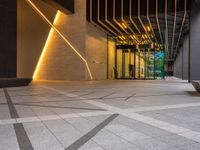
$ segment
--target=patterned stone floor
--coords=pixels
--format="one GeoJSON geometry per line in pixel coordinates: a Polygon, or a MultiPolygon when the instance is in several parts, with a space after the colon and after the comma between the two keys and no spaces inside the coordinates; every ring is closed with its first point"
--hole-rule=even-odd
{"type": "Polygon", "coordinates": [[[120,80],[114,81],[93,81],[71,82],[35,82],[31,85],[27,87],[0,89],[0,150],[32,150],[74,150],[78,149],[83,150],[200,150],[200,95],[193,89],[192,85],[180,80],[172,78],[165,81],[124,81],[120,80]]]}

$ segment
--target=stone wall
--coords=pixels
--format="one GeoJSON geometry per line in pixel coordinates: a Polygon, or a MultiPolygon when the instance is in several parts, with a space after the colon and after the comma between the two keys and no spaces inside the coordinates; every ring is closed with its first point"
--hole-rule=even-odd
{"type": "MultiPolygon", "coordinates": [[[[100,80],[107,79],[107,35],[86,21],[86,0],[75,0],[75,14],[67,15],[60,13],[55,24],[56,27],[60,32],[78,52],[88,63],[92,74],[95,80],[100,80]]],[[[62,39],[60,35],[53,31],[50,37],[46,48],[47,48],[36,77],[36,79],[41,80],[89,80],[90,78],[85,63],[67,43],[62,39]]],[[[31,76],[33,73],[42,50],[43,50],[46,41],[50,30],[49,26],[38,24],[37,28],[39,31],[30,34],[34,34],[33,38],[40,38],[38,39],[29,39],[27,31],[21,39],[25,40],[26,39],[34,41],[35,46],[29,49],[32,58],[26,58],[26,54],[23,52],[28,49],[23,49],[20,47],[18,47],[20,61],[18,62],[19,70],[19,76],[31,76]],[[24,62],[27,62],[24,69],[24,62]],[[28,59],[34,59],[35,61],[31,61],[28,59]],[[47,27],[43,30],[43,26],[47,27]]],[[[45,12],[45,15],[53,22],[52,16],[56,15],[56,11],[52,10],[50,13],[54,12],[54,14],[52,15],[45,11],[43,7],[40,6],[42,12],[45,12]]],[[[24,45],[25,41],[19,40],[20,45],[24,45]]],[[[28,23],[32,24],[31,21],[28,23]]]]}

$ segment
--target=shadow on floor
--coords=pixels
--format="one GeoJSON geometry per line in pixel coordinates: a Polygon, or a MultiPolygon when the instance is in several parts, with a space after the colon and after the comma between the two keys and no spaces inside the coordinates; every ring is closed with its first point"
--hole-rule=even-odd
{"type": "Polygon", "coordinates": [[[193,97],[200,97],[200,93],[196,91],[186,91],[186,93],[193,97]]]}

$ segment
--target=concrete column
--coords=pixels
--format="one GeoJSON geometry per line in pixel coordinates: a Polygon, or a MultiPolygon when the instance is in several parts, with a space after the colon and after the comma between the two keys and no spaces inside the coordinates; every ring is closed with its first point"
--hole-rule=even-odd
{"type": "Polygon", "coordinates": [[[183,80],[188,80],[188,54],[189,46],[188,39],[189,41],[189,36],[187,36],[189,35],[185,36],[183,43],[183,80]]]}
{"type": "Polygon", "coordinates": [[[200,41],[199,43],[200,39],[200,12],[199,5],[195,5],[192,10],[191,15],[191,80],[200,80],[200,41]]]}

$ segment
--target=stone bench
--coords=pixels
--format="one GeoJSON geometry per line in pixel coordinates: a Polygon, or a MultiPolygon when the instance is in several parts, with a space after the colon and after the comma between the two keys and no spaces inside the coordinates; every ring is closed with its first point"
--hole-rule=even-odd
{"type": "Polygon", "coordinates": [[[196,90],[196,91],[200,92],[200,81],[193,81],[191,82],[193,86],[196,90]]]}

